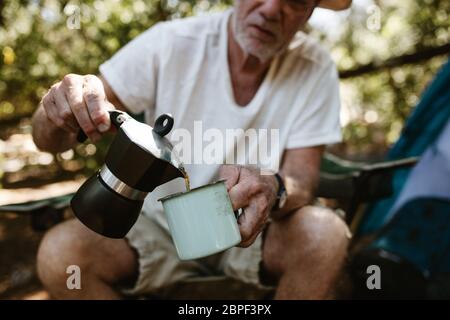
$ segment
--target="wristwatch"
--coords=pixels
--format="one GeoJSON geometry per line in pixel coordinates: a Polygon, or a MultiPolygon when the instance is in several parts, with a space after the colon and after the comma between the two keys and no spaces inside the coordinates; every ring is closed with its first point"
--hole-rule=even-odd
{"type": "Polygon", "coordinates": [[[277,197],[276,201],[274,205],[273,210],[278,210],[282,209],[286,202],[287,198],[287,193],[282,177],[278,174],[280,173],[275,173],[274,175],[278,182],[278,186],[277,197]]]}

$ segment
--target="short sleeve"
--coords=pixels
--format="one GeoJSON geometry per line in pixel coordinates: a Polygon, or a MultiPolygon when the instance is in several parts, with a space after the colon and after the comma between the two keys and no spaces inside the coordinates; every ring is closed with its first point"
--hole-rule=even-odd
{"type": "Polygon", "coordinates": [[[338,74],[334,63],[330,62],[323,70],[317,79],[315,85],[301,110],[297,115],[290,129],[286,145],[286,149],[309,147],[337,143],[342,141],[342,135],[340,123],[340,106],[339,83],[338,74]]]}
{"type": "Polygon", "coordinates": [[[160,55],[163,49],[162,23],[159,23],[141,34],[118,51],[114,56],[99,67],[101,74],[113,90],[122,103],[133,113],[140,113],[154,107],[156,94],[158,66],[160,55]]]}

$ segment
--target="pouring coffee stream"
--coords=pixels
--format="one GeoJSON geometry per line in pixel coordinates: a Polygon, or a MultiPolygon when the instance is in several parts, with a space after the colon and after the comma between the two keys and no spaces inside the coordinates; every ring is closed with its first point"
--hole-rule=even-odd
{"type": "MultiPolygon", "coordinates": [[[[145,197],[158,186],[178,177],[184,178],[187,190],[190,189],[188,175],[178,155],[173,148],[172,144],[165,137],[172,129],[174,122],[173,117],[169,114],[163,114],[156,119],[154,127],[138,122],[125,112],[115,110],[109,112],[112,124],[118,129],[117,133],[107,153],[104,166],[81,186],[71,201],[71,206],[76,216],[81,222],[94,231],[108,237],[115,238],[123,238],[135,223],[141,210],[145,197]]],[[[85,135],[81,130],[77,137],[79,141],[87,139],[85,135]]]]}
{"type": "Polygon", "coordinates": [[[190,190],[190,180],[188,175],[186,171],[184,169],[182,170],[183,172],[185,183],[186,191],[189,192],[190,190]]]}

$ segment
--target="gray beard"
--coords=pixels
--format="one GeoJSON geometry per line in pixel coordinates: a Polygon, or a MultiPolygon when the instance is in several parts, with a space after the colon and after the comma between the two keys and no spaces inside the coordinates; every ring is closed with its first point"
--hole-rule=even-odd
{"type": "Polygon", "coordinates": [[[268,46],[264,46],[260,49],[256,50],[257,49],[252,48],[251,41],[242,29],[238,27],[237,18],[234,14],[233,16],[232,23],[232,28],[235,39],[238,44],[244,52],[249,55],[255,56],[261,63],[265,63],[272,59],[279,52],[283,51],[284,47],[280,49],[273,46],[272,47],[268,46]]]}

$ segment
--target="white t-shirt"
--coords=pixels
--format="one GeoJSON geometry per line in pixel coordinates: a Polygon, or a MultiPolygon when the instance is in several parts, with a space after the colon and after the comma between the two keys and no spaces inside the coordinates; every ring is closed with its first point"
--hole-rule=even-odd
{"type": "MultiPolygon", "coordinates": [[[[303,33],[298,33],[288,49],[274,59],[264,80],[251,102],[243,108],[235,103],[232,88],[227,57],[228,35],[227,25],[232,9],[223,13],[159,23],[143,33],[120,50],[109,60],[100,66],[100,72],[126,107],[133,113],[146,112],[146,121],[152,126],[156,117],[164,113],[171,113],[175,120],[174,129],[167,137],[175,146],[179,141],[172,140],[182,128],[193,134],[191,155],[182,151],[184,159],[191,159],[191,164],[185,164],[193,188],[215,181],[220,164],[216,163],[211,164],[198,153],[203,133],[203,150],[215,134],[226,136],[226,129],[244,129],[236,136],[248,152],[241,153],[234,151],[235,163],[244,164],[249,163],[249,157],[257,153],[264,141],[244,138],[250,129],[262,136],[271,153],[266,169],[276,170],[284,149],[288,149],[330,144],[341,141],[341,134],[339,117],[340,105],[338,77],[335,66],[328,53],[314,39],[303,33]],[[276,139],[277,149],[273,147],[276,139]]],[[[147,212],[162,210],[161,204],[156,201],[159,197],[183,190],[185,181],[177,179],[151,193],[144,206],[147,212]]],[[[223,154],[219,154],[223,163],[232,158],[233,140],[225,140],[223,154]]]]}

